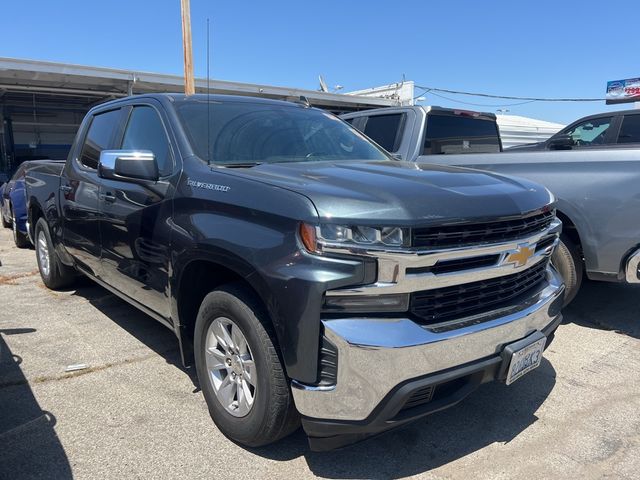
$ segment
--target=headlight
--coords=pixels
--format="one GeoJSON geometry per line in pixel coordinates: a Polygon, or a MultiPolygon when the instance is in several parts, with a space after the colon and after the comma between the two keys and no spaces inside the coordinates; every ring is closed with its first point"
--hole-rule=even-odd
{"type": "Polygon", "coordinates": [[[400,227],[388,227],[352,226],[328,224],[324,224],[317,226],[302,223],[300,226],[300,237],[307,250],[314,253],[321,253],[323,245],[332,245],[337,244],[347,246],[400,247],[405,245],[409,238],[408,230],[400,227]]]}

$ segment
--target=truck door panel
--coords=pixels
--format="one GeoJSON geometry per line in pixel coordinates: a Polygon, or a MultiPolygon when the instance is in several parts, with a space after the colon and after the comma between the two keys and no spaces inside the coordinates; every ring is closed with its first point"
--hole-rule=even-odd
{"type": "Polygon", "coordinates": [[[173,171],[172,151],[166,131],[157,111],[147,104],[133,107],[130,112],[119,148],[130,150],[148,150],[153,152],[158,162],[160,172],[166,176],[157,182],[102,179],[99,202],[101,218],[100,226],[102,241],[102,269],[105,282],[166,318],[170,318],[170,306],[168,296],[170,225],[168,221],[171,217],[172,209],[171,199],[172,185],[167,178],[173,171]]]}
{"type": "Polygon", "coordinates": [[[98,203],[99,185],[101,180],[98,176],[97,169],[100,153],[104,149],[109,148],[112,144],[115,128],[118,123],[121,112],[120,108],[93,115],[83,141],[78,145],[66,167],[61,180],[60,200],[64,221],[63,237],[66,248],[80,266],[96,276],[101,276],[101,264],[100,259],[101,253],[98,203]]]}

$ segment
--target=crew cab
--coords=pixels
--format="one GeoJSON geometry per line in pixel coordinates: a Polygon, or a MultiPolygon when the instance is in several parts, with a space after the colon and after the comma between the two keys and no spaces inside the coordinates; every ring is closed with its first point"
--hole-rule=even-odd
{"type": "Polygon", "coordinates": [[[404,161],[420,164],[431,163],[460,166],[522,177],[544,185],[557,197],[557,214],[564,224],[563,231],[558,248],[554,252],[553,263],[562,275],[566,286],[565,305],[578,294],[585,271],[589,279],[615,282],[640,283],[640,201],[637,192],[640,181],[640,144],[636,143],[639,139],[640,111],[627,111],[590,116],[571,125],[547,141],[544,148],[511,148],[501,153],[481,152],[473,148],[473,135],[486,139],[493,130],[483,113],[461,112],[457,116],[473,119],[473,132],[485,132],[486,135],[450,131],[444,142],[450,148],[434,152],[429,120],[418,118],[414,122],[416,107],[396,107],[370,110],[348,114],[342,117],[358,128],[380,115],[404,115],[406,119],[393,124],[391,130],[364,130],[371,140],[379,143],[393,137],[399,147],[394,154],[404,161]],[[476,154],[470,155],[455,155],[462,151],[476,154]],[[618,139],[616,145],[611,145],[611,139],[618,139]]]}
{"type": "Polygon", "coordinates": [[[549,261],[561,230],[550,191],[532,182],[450,167],[415,165],[398,161],[339,118],[305,103],[214,95],[157,94],[130,97],[93,107],[82,123],[66,163],[57,172],[36,168],[27,171],[29,223],[42,280],[51,289],[71,285],[78,274],[85,275],[175,331],[185,365],[194,365],[204,397],[218,429],[235,441],[253,447],[275,442],[302,424],[315,451],[345,445],[458,403],[481,383],[496,380],[511,383],[537,366],[561,319],[564,285],[549,261]]]}

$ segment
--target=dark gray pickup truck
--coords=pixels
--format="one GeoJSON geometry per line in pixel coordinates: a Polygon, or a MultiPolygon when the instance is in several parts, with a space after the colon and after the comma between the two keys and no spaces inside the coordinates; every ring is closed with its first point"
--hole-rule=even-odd
{"type": "Polygon", "coordinates": [[[549,261],[560,231],[551,194],[543,187],[526,181],[450,167],[422,166],[396,161],[353,128],[332,115],[304,104],[250,98],[176,95],[136,96],[92,108],[82,123],[66,164],[31,169],[27,178],[29,231],[34,241],[42,280],[51,288],[67,287],[80,272],[144,311],[175,332],[186,365],[194,365],[212,418],[224,434],[247,446],[262,446],[289,434],[302,422],[314,449],[322,450],[344,445],[455,404],[484,382],[498,380],[511,383],[537,366],[561,319],[564,286],[549,261]]]}

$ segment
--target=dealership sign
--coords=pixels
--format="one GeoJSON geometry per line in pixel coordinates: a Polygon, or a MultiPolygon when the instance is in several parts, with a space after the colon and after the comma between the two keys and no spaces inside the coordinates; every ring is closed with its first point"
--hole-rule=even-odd
{"type": "Polygon", "coordinates": [[[606,103],[607,104],[634,102],[640,101],[640,77],[631,79],[612,81],[607,82],[606,103]]]}

